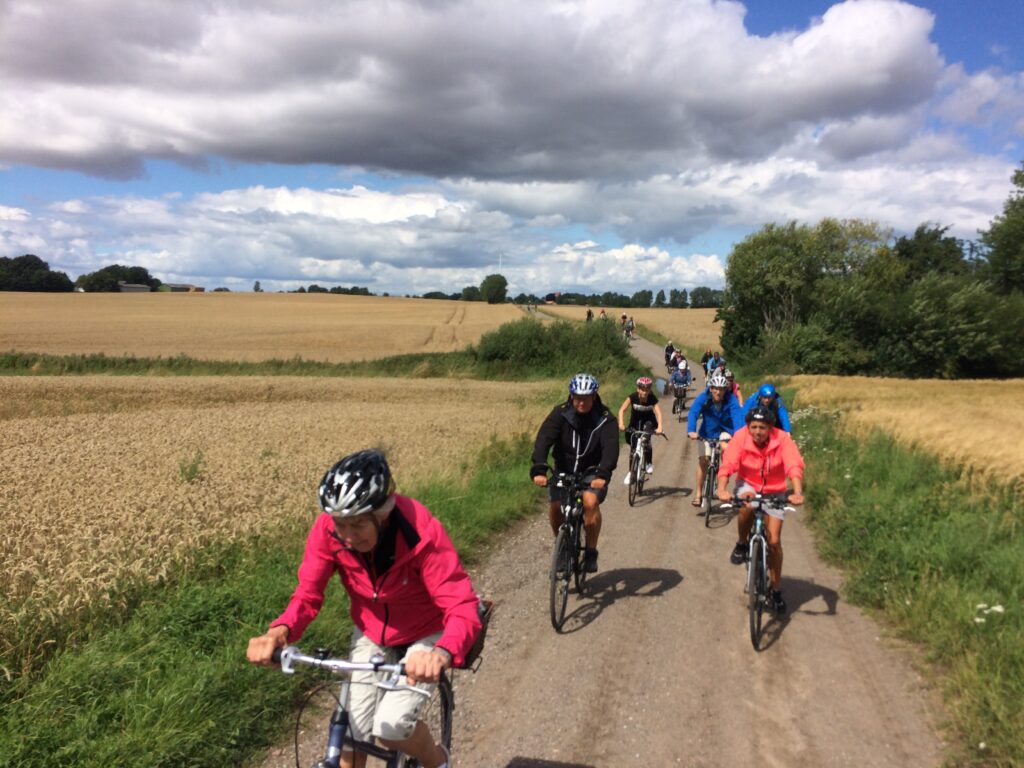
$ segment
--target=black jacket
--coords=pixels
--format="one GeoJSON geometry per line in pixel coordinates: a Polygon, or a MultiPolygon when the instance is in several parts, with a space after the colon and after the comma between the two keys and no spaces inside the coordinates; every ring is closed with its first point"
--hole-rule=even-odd
{"type": "Polygon", "coordinates": [[[589,413],[581,416],[573,407],[570,400],[555,407],[546,418],[539,430],[532,455],[531,477],[546,474],[548,454],[552,453],[556,470],[560,472],[579,472],[597,466],[596,476],[609,481],[617,463],[619,449],[617,420],[596,395],[593,407],[589,413]]]}

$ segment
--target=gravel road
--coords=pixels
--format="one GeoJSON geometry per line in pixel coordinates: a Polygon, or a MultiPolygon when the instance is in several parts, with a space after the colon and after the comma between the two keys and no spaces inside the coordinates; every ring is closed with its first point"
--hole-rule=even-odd
{"type": "MultiPolygon", "coordinates": [[[[563,634],[552,630],[548,607],[548,569],[552,542],[541,491],[537,493],[538,513],[503,535],[472,576],[478,590],[498,603],[482,665],[476,673],[457,672],[453,763],[460,768],[582,768],[631,765],[782,768],[938,766],[943,757],[938,696],[915,671],[915,653],[884,636],[875,622],[839,598],[840,574],[820,561],[799,512],[788,515],[784,531],[785,558],[783,587],[789,607],[788,617],[768,620],[762,652],[754,652],[749,639],[742,567],[730,565],[729,555],[736,538],[735,521],[714,515],[709,530],[699,509],[691,506],[697,448],[665,407],[668,441],[655,441],[655,471],[637,505],[629,508],[623,483],[628,452],[624,448],[603,512],[599,572],[590,579],[584,596],[571,595],[563,634]]],[[[633,352],[656,372],[663,371],[661,348],[638,339],[633,352]]],[[[290,743],[272,752],[263,767],[292,765],[290,743]]],[[[321,750],[322,735],[312,738],[321,750]]]]}
{"type": "MultiPolygon", "coordinates": [[[[480,671],[457,674],[454,754],[459,768],[527,768],[637,765],[668,766],[936,766],[944,757],[936,695],[915,671],[913,653],[884,637],[876,623],[839,597],[840,575],[819,560],[799,512],[788,516],[783,537],[786,556],[782,581],[790,612],[784,620],[769,619],[762,652],[754,652],[748,636],[742,569],[727,559],[736,538],[735,521],[713,516],[709,530],[699,509],[691,506],[697,448],[666,406],[666,431],[671,441],[655,441],[655,470],[643,498],[630,508],[623,483],[627,454],[624,448],[603,513],[599,572],[589,581],[585,596],[570,595],[569,617],[561,635],[551,628],[548,612],[548,571],[552,538],[544,513],[536,515],[505,536],[473,577],[478,589],[498,602],[480,671]]],[[[656,372],[663,371],[661,348],[639,339],[633,351],[656,372]]]]}

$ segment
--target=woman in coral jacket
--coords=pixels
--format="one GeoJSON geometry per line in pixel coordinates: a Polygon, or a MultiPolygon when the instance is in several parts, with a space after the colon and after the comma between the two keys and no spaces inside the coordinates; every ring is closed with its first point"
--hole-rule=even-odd
{"type": "MultiPolygon", "coordinates": [[[[284,613],[274,620],[266,634],[250,640],[247,656],[252,663],[268,664],[275,649],[297,641],[321,608],[328,580],[337,572],[349,596],[353,631],[351,660],[367,661],[378,652],[391,662],[404,661],[408,682],[429,691],[446,668],[462,665],[481,628],[477,595],[442,524],[418,501],[395,494],[395,484],[383,453],[368,449],[346,457],[327,470],[319,489],[321,513],[308,536],[298,585],[284,613]]],[[[351,737],[361,741],[379,740],[382,745],[417,758],[425,768],[447,768],[449,757],[418,716],[426,697],[407,690],[387,691],[377,702],[379,691],[371,684],[355,684],[350,692],[351,737]]],[[[343,751],[341,765],[348,768],[364,764],[366,755],[343,751]]],[[[352,674],[353,683],[374,683],[374,673],[352,674]]]]}
{"type": "MultiPolygon", "coordinates": [[[[745,415],[746,426],[736,432],[724,452],[718,478],[718,497],[725,503],[734,497],[727,489],[727,477],[738,473],[736,496],[741,499],[757,493],[770,494],[783,494],[787,492],[787,480],[792,484],[792,492],[788,497],[790,504],[803,504],[803,474],[804,462],[797,446],[788,433],[776,427],[774,412],[763,406],[755,406],[745,415]]],[[[785,613],[786,607],[780,588],[783,553],[781,542],[781,532],[785,515],[783,505],[766,505],[765,529],[769,548],[768,561],[772,590],[771,596],[774,610],[779,614],[785,613]]],[[[743,505],[738,516],[738,528],[739,538],[730,557],[732,564],[744,563],[748,549],[748,540],[753,524],[753,509],[748,505],[743,505]]]]}

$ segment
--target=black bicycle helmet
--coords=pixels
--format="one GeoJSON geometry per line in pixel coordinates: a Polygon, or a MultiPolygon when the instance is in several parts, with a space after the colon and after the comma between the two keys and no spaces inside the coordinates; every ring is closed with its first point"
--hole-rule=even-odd
{"type": "Polygon", "coordinates": [[[766,423],[773,428],[776,423],[776,418],[774,412],[769,408],[760,405],[756,405],[746,414],[745,421],[748,426],[755,421],[766,423]]]}
{"type": "Polygon", "coordinates": [[[319,486],[319,497],[321,509],[335,517],[351,517],[376,512],[378,517],[382,519],[388,515],[394,506],[395,483],[384,455],[378,450],[369,449],[357,452],[343,458],[327,470],[319,486]]]}

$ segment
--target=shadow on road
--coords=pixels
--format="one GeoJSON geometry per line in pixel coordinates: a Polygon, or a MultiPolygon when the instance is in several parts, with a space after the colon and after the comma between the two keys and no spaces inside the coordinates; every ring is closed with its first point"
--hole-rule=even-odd
{"type": "Polygon", "coordinates": [[[589,580],[584,588],[584,594],[576,596],[578,601],[585,601],[567,616],[561,632],[567,634],[583,629],[598,617],[604,610],[620,600],[631,598],[656,597],[679,585],[684,577],[676,570],[652,568],[625,568],[600,573],[589,580]]]}
{"type": "Polygon", "coordinates": [[[687,496],[692,494],[692,489],[686,487],[664,486],[645,486],[643,493],[638,495],[634,507],[640,507],[645,506],[656,500],[667,497],[676,495],[687,496]]]}
{"type": "MultiPolygon", "coordinates": [[[[738,513],[736,509],[732,508],[722,509],[718,502],[713,502],[707,516],[709,517],[707,527],[714,529],[725,527],[731,523],[738,513]]],[[[696,513],[698,517],[704,517],[705,513],[699,508],[696,513]]]]}
{"type": "Polygon", "coordinates": [[[835,615],[839,597],[835,590],[803,579],[791,578],[783,574],[782,586],[785,590],[786,600],[791,613],[798,612],[805,615],[835,615]],[[824,609],[804,607],[818,599],[824,601],[825,605],[824,609]]]}
{"type": "Polygon", "coordinates": [[[540,759],[520,757],[517,756],[505,764],[505,768],[597,768],[590,764],[570,763],[540,759]]]}
{"type": "Polygon", "coordinates": [[[764,627],[761,642],[761,651],[768,649],[776,642],[785,630],[794,614],[799,613],[803,615],[835,615],[839,596],[834,590],[803,579],[796,579],[784,576],[782,584],[787,604],[787,613],[781,617],[771,613],[764,627]],[[825,606],[823,610],[804,608],[804,606],[818,599],[824,600],[825,606]]]}

